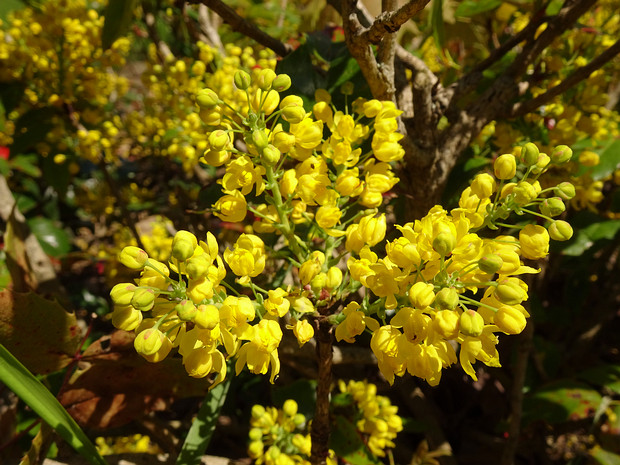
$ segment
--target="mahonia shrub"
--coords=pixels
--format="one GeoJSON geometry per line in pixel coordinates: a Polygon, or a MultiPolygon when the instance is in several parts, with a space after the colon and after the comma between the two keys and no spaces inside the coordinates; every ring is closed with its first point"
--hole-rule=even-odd
{"type": "MultiPolygon", "coordinates": [[[[526,263],[547,256],[550,239],[565,240],[573,235],[569,223],[557,218],[576,191],[568,181],[542,189],[538,178],[551,167],[565,163],[573,157],[569,147],[560,144],[548,156],[531,143],[523,145],[518,158],[508,152],[495,159],[492,173],[480,173],[462,193],[458,207],[448,211],[437,204],[423,219],[395,226],[399,236],[385,243],[387,224],[383,197],[398,181],[391,165],[403,157],[396,119],[400,113],[393,103],[356,98],[344,112],[332,107],[330,94],[319,89],[311,112],[307,112],[300,97],[279,95],[290,87],[290,77],[265,68],[253,77],[241,70],[234,74],[234,86],[246,95],[247,106],[234,108],[213,89],[202,89],[194,97],[208,136],[201,162],[222,168],[222,195],[213,205],[213,213],[225,223],[243,223],[250,214],[254,222],[223,251],[211,231],[201,240],[187,230],[175,234],[168,263],[157,260],[133,245],[120,253],[121,263],[141,273],[135,283],[119,283],[110,292],[115,305],[111,321],[120,329],[136,331],[135,349],[151,362],[160,361],[176,347],[190,376],[201,377],[216,373],[215,386],[226,377],[226,359],[235,357],[237,374],[246,366],[254,374],[268,374],[272,383],[280,370],[278,351],[284,328],[292,331],[301,346],[313,337],[316,321],[332,322],[337,341],[353,342],[364,330],[372,334],[370,345],[388,382],[407,373],[424,379],[433,386],[439,382],[443,368],[458,362],[475,379],[474,361],[499,367],[498,334],[519,334],[526,326],[528,287],[521,276],[538,271],[526,263]],[[264,271],[279,268],[275,277],[264,271]],[[282,285],[285,275],[292,282],[282,285]]],[[[346,84],[341,91],[351,96],[353,88],[346,84]]]]}

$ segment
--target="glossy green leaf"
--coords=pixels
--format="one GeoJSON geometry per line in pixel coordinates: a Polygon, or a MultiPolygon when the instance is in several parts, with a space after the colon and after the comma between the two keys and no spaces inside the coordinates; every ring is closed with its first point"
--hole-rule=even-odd
{"type": "Polygon", "coordinates": [[[616,169],[620,168],[620,140],[614,140],[609,144],[599,153],[600,159],[599,164],[593,167],[590,172],[594,180],[598,180],[602,179],[612,174],[616,169]]]}
{"type": "Polygon", "coordinates": [[[602,400],[602,396],[595,390],[587,384],[569,380],[559,380],[527,395],[524,401],[523,418],[525,423],[541,420],[554,424],[580,420],[593,416],[602,400]]]}
{"type": "Polygon", "coordinates": [[[568,246],[562,250],[563,254],[571,256],[578,256],[595,245],[596,241],[604,239],[612,239],[617,235],[620,230],[620,220],[609,220],[592,224],[584,228],[577,230],[574,237],[568,246]]]}
{"type": "Polygon", "coordinates": [[[500,6],[502,2],[501,0],[463,0],[458,6],[455,12],[455,17],[471,17],[494,9],[500,6]]]}
{"type": "Polygon", "coordinates": [[[38,156],[34,154],[28,154],[26,155],[17,155],[11,158],[9,163],[13,169],[20,171],[32,177],[37,178],[41,176],[41,170],[38,164],[38,156]]]}
{"type": "Polygon", "coordinates": [[[225,401],[230,385],[231,375],[228,378],[208,392],[196,417],[193,421],[176,462],[177,465],[192,465],[200,462],[200,458],[204,455],[213,434],[220,411],[225,401]]]}
{"type": "Polygon", "coordinates": [[[71,249],[71,242],[68,233],[63,229],[57,226],[54,221],[44,217],[36,217],[28,220],[28,225],[33,233],[37,238],[46,254],[55,257],[60,257],[66,255],[71,249]]]}
{"type": "Polygon", "coordinates": [[[105,50],[109,49],[118,38],[127,33],[129,29],[134,16],[134,8],[135,0],[109,0],[108,5],[105,11],[105,20],[102,32],[102,48],[105,50]]]}
{"type": "Polygon", "coordinates": [[[21,399],[47,423],[72,447],[92,464],[97,465],[107,465],[105,461],[83,431],[57,400],[43,385],[39,380],[35,377],[0,343],[0,380],[21,399]]]}
{"type": "Polygon", "coordinates": [[[337,414],[334,419],[335,425],[332,431],[330,439],[330,446],[339,458],[343,459],[347,463],[354,465],[378,465],[383,463],[376,457],[375,457],[363,441],[355,425],[345,417],[337,414]]]}
{"type": "Polygon", "coordinates": [[[0,3],[0,19],[6,20],[8,13],[14,10],[22,8],[25,6],[23,2],[19,0],[2,0],[0,3]]]}

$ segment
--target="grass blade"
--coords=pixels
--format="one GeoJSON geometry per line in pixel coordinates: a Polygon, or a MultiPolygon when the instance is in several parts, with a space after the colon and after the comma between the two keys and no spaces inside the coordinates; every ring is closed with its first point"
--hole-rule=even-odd
{"type": "Polygon", "coordinates": [[[45,386],[22,365],[4,346],[0,343],[0,380],[23,401],[28,405],[70,445],[93,465],[107,465],[107,463],[98,452],[96,448],[75,421],[45,386]]]}

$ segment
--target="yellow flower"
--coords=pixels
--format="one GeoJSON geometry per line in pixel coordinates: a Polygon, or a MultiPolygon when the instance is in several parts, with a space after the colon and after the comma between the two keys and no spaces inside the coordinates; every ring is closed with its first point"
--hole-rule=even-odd
{"type": "Polygon", "coordinates": [[[237,240],[232,251],[227,248],[224,253],[224,259],[231,269],[237,276],[244,277],[253,277],[257,276],[264,270],[266,257],[265,253],[264,242],[257,236],[250,234],[242,234],[237,240]]]}
{"type": "Polygon", "coordinates": [[[287,326],[288,329],[292,329],[294,334],[298,341],[300,347],[310,340],[314,335],[314,330],[311,324],[306,320],[298,320],[292,325],[287,326]]]}
{"type": "Polygon", "coordinates": [[[544,227],[536,225],[528,224],[519,233],[519,240],[521,247],[521,255],[526,258],[534,260],[546,257],[548,255],[549,247],[549,235],[547,231],[544,227]]]}
{"type": "Polygon", "coordinates": [[[268,313],[275,316],[283,317],[288,312],[290,305],[290,301],[286,297],[288,296],[288,292],[281,288],[276,289],[267,291],[269,296],[263,303],[264,306],[268,313]]]}
{"type": "Polygon", "coordinates": [[[214,214],[224,221],[233,222],[233,223],[242,221],[245,217],[247,213],[247,203],[245,197],[237,189],[228,194],[223,196],[213,205],[214,210],[214,214]]]}
{"type": "Polygon", "coordinates": [[[257,325],[252,328],[252,333],[250,341],[243,345],[238,351],[236,365],[236,371],[238,375],[246,364],[249,370],[255,374],[266,374],[271,367],[270,383],[273,383],[280,370],[280,363],[277,350],[283,334],[278,323],[272,320],[263,319],[257,325]]]}

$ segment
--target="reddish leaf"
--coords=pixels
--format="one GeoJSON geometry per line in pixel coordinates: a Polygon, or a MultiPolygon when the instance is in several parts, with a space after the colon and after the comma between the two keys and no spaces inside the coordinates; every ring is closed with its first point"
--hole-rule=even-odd
{"type": "Polygon", "coordinates": [[[210,383],[207,379],[193,379],[188,376],[179,359],[168,358],[158,363],[149,363],[135,352],[133,345],[133,334],[118,330],[110,336],[105,336],[92,344],[84,353],[80,368],[69,385],[59,396],[60,401],[81,426],[100,429],[116,427],[126,424],[150,411],[167,409],[174,399],[185,397],[204,396],[210,383]]]}
{"type": "Polygon", "coordinates": [[[0,294],[0,342],[33,373],[42,374],[53,372],[64,368],[71,362],[80,342],[80,331],[74,314],[66,312],[56,301],[47,300],[33,293],[19,293],[4,289],[0,294]]]}

